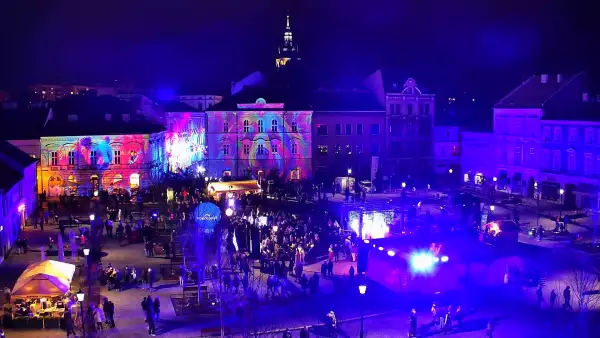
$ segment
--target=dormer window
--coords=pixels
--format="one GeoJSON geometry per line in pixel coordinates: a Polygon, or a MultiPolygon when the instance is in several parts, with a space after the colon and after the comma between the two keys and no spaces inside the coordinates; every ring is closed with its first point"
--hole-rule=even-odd
{"type": "Polygon", "coordinates": [[[78,116],[74,114],[69,114],[68,117],[68,121],[73,122],[78,121],[78,116]]]}
{"type": "Polygon", "coordinates": [[[129,122],[130,120],[130,115],[128,114],[122,114],[122,120],[125,122],[129,122]]]}

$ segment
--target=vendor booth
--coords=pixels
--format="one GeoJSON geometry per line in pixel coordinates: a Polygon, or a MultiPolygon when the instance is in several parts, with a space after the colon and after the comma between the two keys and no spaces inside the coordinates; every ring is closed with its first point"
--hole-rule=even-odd
{"type": "Polygon", "coordinates": [[[226,197],[228,193],[232,193],[236,195],[239,195],[243,193],[260,193],[261,189],[259,184],[257,180],[246,180],[244,181],[215,182],[213,182],[208,184],[208,194],[213,197],[217,199],[224,197],[226,197]]]}
{"type": "Polygon", "coordinates": [[[4,321],[5,325],[21,328],[38,328],[51,327],[58,328],[67,306],[67,299],[75,269],[75,265],[52,260],[46,260],[28,266],[18,279],[11,293],[11,306],[5,310],[4,321]]]}

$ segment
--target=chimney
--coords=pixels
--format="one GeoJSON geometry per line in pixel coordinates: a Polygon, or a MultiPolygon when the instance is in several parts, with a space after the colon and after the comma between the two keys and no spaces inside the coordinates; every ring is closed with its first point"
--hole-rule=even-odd
{"type": "Polygon", "coordinates": [[[542,74],[541,77],[541,83],[545,84],[546,83],[548,82],[548,74],[542,74]]]}
{"type": "Polygon", "coordinates": [[[589,100],[589,94],[587,92],[583,92],[585,93],[582,93],[582,101],[584,102],[588,102],[589,100]]]}
{"type": "Polygon", "coordinates": [[[562,74],[557,74],[557,80],[556,78],[557,83],[561,83],[562,81],[562,74]]]}

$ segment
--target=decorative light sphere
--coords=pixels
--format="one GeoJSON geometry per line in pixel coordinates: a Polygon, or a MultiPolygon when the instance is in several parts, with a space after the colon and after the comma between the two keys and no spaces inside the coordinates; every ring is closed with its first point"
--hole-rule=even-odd
{"type": "Polygon", "coordinates": [[[496,182],[497,181],[497,177],[493,177],[493,182],[496,182]]]}
{"type": "Polygon", "coordinates": [[[383,251],[384,249],[384,248],[380,246],[381,247],[378,247],[379,252],[380,251],[383,251]]]}
{"type": "Polygon", "coordinates": [[[564,193],[564,189],[560,189],[559,191],[560,195],[563,195],[564,193]]]}
{"type": "Polygon", "coordinates": [[[394,251],[390,250],[387,252],[388,256],[392,257],[395,256],[396,253],[394,251]]]}
{"type": "Polygon", "coordinates": [[[453,169],[451,168],[447,171],[451,174],[453,173],[453,169]]]}
{"type": "Polygon", "coordinates": [[[233,215],[233,210],[231,208],[227,208],[225,212],[226,216],[229,217],[233,215]]]}
{"type": "Polygon", "coordinates": [[[401,186],[403,187],[401,188],[405,188],[406,186],[406,182],[402,182],[401,186]]]}

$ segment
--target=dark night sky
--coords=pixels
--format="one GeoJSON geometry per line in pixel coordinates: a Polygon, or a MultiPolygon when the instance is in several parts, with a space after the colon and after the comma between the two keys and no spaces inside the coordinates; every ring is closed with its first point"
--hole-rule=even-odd
{"type": "Polygon", "coordinates": [[[17,0],[0,3],[0,37],[3,51],[0,66],[0,88],[13,88],[32,83],[82,83],[109,82],[116,79],[135,82],[139,86],[169,87],[176,88],[192,84],[216,90],[252,71],[274,66],[273,55],[282,38],[286,5],[291,8],[294,37],[307,64],[326,79],[341,82],[367,74],[382,66],[402,68],[404,72],[427,79],[429,87],[437,88],[457,86],[472,87],[485,83],[508,81],[510,87],[532,72],[569,72],[584,70],[594,73],[592,60],[599,60],[600,47],[594,46],[593,33],[600,32],[600,26],[592,20],[593,4],[573,6],[576,2],[550,0],[506,1],[457,0],[451,1],[429,0],[298,0],[290,1],[258,0],[153,0],[57,1],[17,0]]]}

